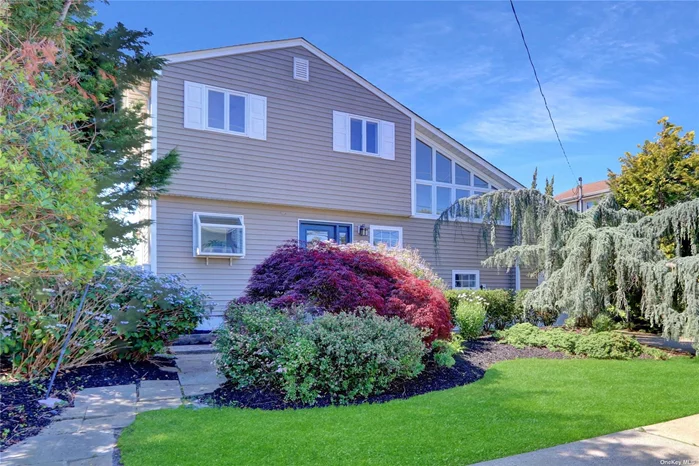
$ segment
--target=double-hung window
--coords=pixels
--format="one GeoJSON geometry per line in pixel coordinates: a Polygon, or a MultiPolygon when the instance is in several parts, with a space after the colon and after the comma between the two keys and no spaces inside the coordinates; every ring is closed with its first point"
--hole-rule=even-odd
{"type": "Polygon", "coordinates": [[[478,289],[480,285],[479,276],[479,270],[452,270],[452,289],[478,289]]]}
{"type": "Polygon", "coordinates": [[[184,81],[184,128],[206,130],[264,140],[266,139],[267,119],[267,102],[266,97],[244,92],[216,87],[199,83],[184,81]]]}
{"type": "Polygon", "coordinates": [[[365,119],[366,118],[350,117],[350,150],[356,152],[375,155],[379,154],[379,129],[380,121],[365,119]]]}
{"type": "Polygon", "coordinates": [[[395,127],[394,123],[364,116],[355,115],[337,111],[333,111],[333,150],[337,152],[343,152],[360,154],[394,160],[395,156],[395,127]]]}
{"type": "MultiPolygon", "coordinates": [[[[415,215],[435,218],[461,198],[467,198],[474,195],[478,196],[497,188],[481,177],[433,147],[416,138],[415,143],[415,215]]],[[[483,216],[479,209],[474,209],[471,213],[474,219],[479,219],[483,216]]]]}
{"type": "Polygon", "coordinates": [[[384,244],[389,248],[398,248],[402,247],[402,236],[403,232],[402,227],[379,226],[371,225],[370,228],[370,243],[375,246],[382,244],[384,244]]]}
{"type": "Polygon", "coordinates": [[[207,95],[206,106],[207,110],[206,129],[229,132],[242,135],[246,135],[246,107],[247,95],[230,91],[213,88],[206,88],[207,95]]]}
{"type": "Polygon", "coordinates": [[[244,219],[242,215],[234,215],[193,212],[193,248],[194,256],[209,257],[243,257],[245,253],[245,230],[244,219]]]}

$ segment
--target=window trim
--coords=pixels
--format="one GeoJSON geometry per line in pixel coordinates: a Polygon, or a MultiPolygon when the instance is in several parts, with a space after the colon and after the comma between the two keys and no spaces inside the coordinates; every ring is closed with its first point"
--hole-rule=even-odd
{"type": "Polygon", "coordinates": [[[465,270],[452,270],[452,289],[459,290],[475,290],[480,289],[480,275],[479,270],[465,270]],[[460,274],[465,274],[463,275],[470,274],[475,275],[475,288],[463,287],[456,287],[456,276],[460,274]]]}
{"type": "Polygon", "coordinates": [[[347,148],[349,153],[358,154],[381,158],[381,130],[381,120],[373,118],[356,115],[348,113],[348,143],[347,148]],[[355,150],[351,148],[352,138],[352,132],[351,123],[352,119],[358,120],[362,121],[362,151],[355,150]],[[377,126],[377,153],[368,152],[366,151],[367,135],[366,126],[367,128],[367,122],[375,123],[377,126]]]}
{"type": "Polygon", "coordinates": [[[203,124],[203,130],[210,131],[226,134],[248,137],[249,99],[249,94],[243,92],[202,84],[204,91],[205,98],[203,104],[203,115],[204,119],[203,124]],[[224,93],[224,129],[209,127],[209,91],[212,91],[224,93]],[[230,111],[229,113],[230,104],[229,95],[233,95],[243,97],[245,101],[244,120],[245,129],[243,132],[233,131],[225,128],[230,128],[230,111]]]}
{"type": "Polygon", "coordinates": [[[246,229],[244,219],[244,215],[234,214],[226,214],[203,212],[194,211],[193,214],[193,257],[204,257],[241,258],[245,257],[246,249],[246,229]],[[202,252],[201,239],[201,225],[233,228],[242,230],[242,253],[226,253],[202,252]],[[231,219],[236,218],[240,221],[241,225],[212,224],[208,223],[204,223],[199,220],[200,216],[205,216],[227,218],[231,219]]]}
{"type": "Polygon", "coordinates": [[[369,241],[372,246],[374,246],[374,235],[375,231],[380,230],[393,231],[397,231],[399,234],[398,242],[397,246],[387,246],[389,249],[398,248],[398,249],[403,247],[403,227],[390,226],[370,225],[370,230],[369,241]]]}

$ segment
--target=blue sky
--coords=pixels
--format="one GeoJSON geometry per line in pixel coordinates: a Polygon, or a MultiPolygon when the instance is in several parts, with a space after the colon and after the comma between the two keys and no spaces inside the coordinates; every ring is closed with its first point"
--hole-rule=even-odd
{"type": "Polygon", "coordinates": [[[588,182],[606,178],[607,168],[618,170],[618,158],[658,132],[656,121],[664,115],[687,129],[699,130],[699,2],[515,2],[546,95],[574,172],[568,168],[549,122],[508,2],[240,2],[154,1],[142,2],[113,0],[109,5],[98,4],[98,19],[108,26],[120,21],[132,29],[152,29],[151,51],[160,54],[299,36],[301,35],[520,181],[528,185],[535,167],[539,167],[539,179],[555,174],[557,193],[572,187],[578,175],[588,182]]]}

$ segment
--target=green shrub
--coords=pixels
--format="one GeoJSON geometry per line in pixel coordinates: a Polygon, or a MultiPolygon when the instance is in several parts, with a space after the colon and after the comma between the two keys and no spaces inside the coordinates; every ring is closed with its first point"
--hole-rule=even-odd
{"type": "Polygon", "coordinates": [[[602,359],[628,359],[640,356],[643,351],[642,347],[636,340],[632,338],[617,332],[600,332],[582,336],[576,346],[576,354],[583,355],[591,358],[602,359]]]}
{"type": "Polygon", "coordinates": [[[529,323],[519,323],[505,330],[500,331],[496,333],[496,337],[502,340],[502,342],[509,344],[518,348],[523,348],[528,346],[541,347],[546,347],[546,342],[543,336],[543,332],[537,327],[529,323]]]}
{"type": "Polygon", "coordinates": [[[612,317],[605,313],[601,313],[592,320],[592,330],[595,332],[606,332],[620,329],[619,326],[612,317]]]}
{"type": "Polygon", "coordinates": [[[368,308],[357,314],[326,314],[301,327],[299,338],[284,347],[279,359],[283,381],[282,386],[288,400],[313,404],[320,395],[328,395],[335,401],[343,403],[359,397],[365,397],[382,392],[397,378],[414,378],[425,368],[422,359],[427,350],[422,342],[423,332],[397,318],[383,318],[368,308]]]}
{"type": "Polygon", "coordinates": [[[666,360],[670,358],[669,353],[658,348],[642,345],[642,354],[650,357],[657,360],[666,360]]]}
{"type": "MultiPolygon", "coordinates": [[[[102,355],[132,359],[144,359],[162,350],[175,338],[194,329],[206,315],[205,296],[196,289],[187,287],[180,276],[158,276],[136,268],[120,267],[108,267],[99,271],[90,282],[84,305],[67,348],[62,365],[64,369],[79,367],[102,355]]],[[[3,334],[0,340],[0,353],[11,376],[18,378],[32,378],[45,375],[53,369],[70,326],[76,316],[86,285],[59,279],[21,282],[6,281],[0,288],[0,318],[3,324],[3,334]]]]}
{"type": "Polygon", "coordinates": [[[448,290],[443,293],[449,304],[452,314],[455,315],[460,301],[469,298],[477,297],[483,300],[486,308],[485,328],[491,328],[500,330],[519,321],[521,316],[516,310],[514,294],[511,290],[501,289],[493,289],[489,290],[448,290]]]}
{"type": "Polygon", "coordinates": [[[541,337],[545,343],[546,348],[552,351],[564,352],[570,354],[576,354],[576,348],[578,342],[582,336],[582,334],[567,331],[560,329],[550,329],[552,330],[541,331],[541,337]]]}
{"type": "Polygon", "coordinates": [[[486,308],[484,300],[477,296],[470,296],[461,299],[457,307],[454,317],[455,321],[459,328],[460,335],[466,340],[473,340],[482,334],[486,317],[486,308]]]}
{"type": "Polygon", "coordinates": [[[287,400],[313,404],[319,396],[329,396],[332,400],[342,402],[382,392],[397,378],[413,378],[425,368],[422,360],[427,350],[422,340],[424,332],[397,318],[386,318],[379,316],[371,309],[360,309],[353,313],[326,314],[314,319],[300,308],[279,310],[262,303],[244,305],[232,303],[227,311],[225,324],[216,333],[215,347],[220,353],[216,361],[219,370],[236,388],[273,386],[285,392],[287,400]]]}
{"type": "Polygon", "coordinates": [[[529,307],[525,310],[524,300],[531,290],[520,290],[515,293],[514,301],[515,311],[518,320],[524,322],[528,322],[534,325],[542,324],[546,326],[554,325],[560,313],[558,309],[539,308],[529,307]]]}
{"type": "Polygon", "coordinates": [[[116,331],[121,338],[117,343],[118,356],[127,359],[142,360],[161,352],[180,335],[189,333],[194,330],[208,314],[207,296],[200,292],[198,288],[188,286],[182,275],[157,275],[149,271],[145,271],[137,267],[107,267],[102,275],[107,279],[104,285],[95,285],[95,293],[100,294],[114,295],[110,311],[116,321],[116,331]],[[118,293],[119,288],[124,288],[118,293]]]}
{"type": "Polygon", "coordinates": [[[444,291],[444,295],[449,305],[452,317],[454,316],[459,303],[463,294],[463,290],[448,289],[444,291]]]}
{"type": "Polygon", "coordinates": [[[432,346],[433,358],[438,366],[448,367],[452,367],[456,362],[454,355],[460,353],[462,350],[463,338],[458,334],[452,333],[451,340],[446,340],[442,339],[433,341],[432,346]]]}
{"type": "Polygon", "coordinates": [[[216,330],[214,344],[219,354],[216,360],[217,369],[238,389],[253,385],[260,386],[271,384],[278,384],[279,357],[285,346],[291,345],[296,341],[299,330],[299,325],[295,317],[285,312],[262,303],[242,305],[231,302],[225,314],[225,324],[216,330]]]}

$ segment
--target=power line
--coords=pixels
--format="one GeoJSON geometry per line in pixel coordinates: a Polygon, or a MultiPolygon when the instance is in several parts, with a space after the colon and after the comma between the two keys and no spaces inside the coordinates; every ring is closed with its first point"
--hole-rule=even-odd
{"type": "Polygon", "coordinates": [[[510,4],[521,35],[522,40],[538,86],[541,95],[554,131],[566,161],[574,177],[576,176],[563,145],[554,121],[540,82],[535,66],[533,62],[529,48],[526,41],[522,27],[516,12],[513,0],[510,0],[510,4]]]}

